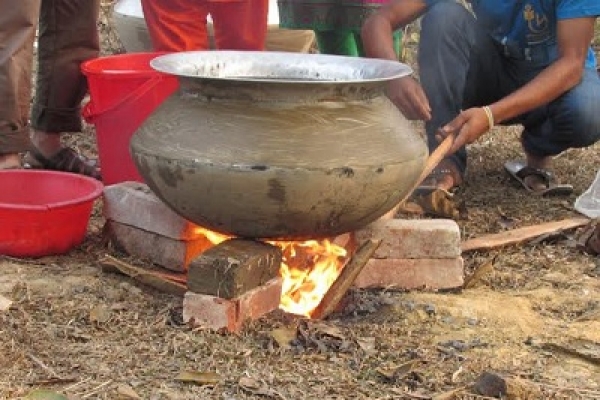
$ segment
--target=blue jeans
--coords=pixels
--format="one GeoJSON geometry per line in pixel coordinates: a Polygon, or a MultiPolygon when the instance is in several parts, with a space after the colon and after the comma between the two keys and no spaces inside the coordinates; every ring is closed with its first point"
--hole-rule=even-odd
{"type": "MultiPolygon", "coordinates": [[[[482,28],[470,12],[456,2],[439,2],[429,9],[423,19],[418,59],[421,83],[432,107],[432,119],[425,124],[430,150],[438,146],[434,132],[459,114],[460,110],[490,104],[513,92],[531,80],[552,62],[547,54],[534,54],[527,60],[512,49],[508,49],[494,41],[482,28]]],[[[600,79],[596,70],[586,69],[582,80],[579,84],[550,103],[505,122],[504,125],[523,124],[522,145],[526,153],[535,156],[554,156],[570,148],[578,148],[590,146],[600,139],[600,79]]],[[[467,163],[467,154],[464,148],[451,157],[464,174],[467,163]]]]}

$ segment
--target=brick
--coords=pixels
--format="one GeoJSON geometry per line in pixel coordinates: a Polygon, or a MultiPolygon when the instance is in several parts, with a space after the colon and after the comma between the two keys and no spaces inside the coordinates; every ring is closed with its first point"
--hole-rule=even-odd
{"type": "Polygon", "coordinates": [[[107,223],[107,230],[110,238],[118,249],[128,254],[151,262],[171,270],[180,272],[185,271],[192,260],[212,245],[204,236],[198,238],[189,240],[177,240],[153,232],[149,232],[139,228],[108,220],[107,223]]]}
{"type": "Polygon", "coordinates": [[[426,219],[418,220],[390,219],[384,221],[380,220],[355,233],[359,242],[371,237],[381,237],[382,241],[372,258],[383,259],[438,259],[455,258],[461,256],[461,241],[459,225],[454,221],[449,219],[426,219]]]}
{"type": "Polygon", "coordinates": [[[279,271],[282,260],[282,252],[280,248],[264,242],[242,239],[231,239],[209,249],[190,262],[188,270],[188,289],[192,292],[211,295],[227,299],[232,299],[279,276],[279,271]]]}
{"type": "Polygon", "coordinates": [[[239,332],[242,328],[244,323],[249,320],[255,320],[268,313],[277,309],[280,303],[282,287],[282,279],[278,277],[269,281],[264,285],[253,289],[234,299],[225,299],[210,295],[187,292],[184,297],[183,304],[183,318],[185,322],[195,327],[200,327],[212,330],[225,330],[229,332],[239,332]]]}
{"type": "Polygon", "coordinates": [[[123,182],[105,187],[103,194],[103,213],[105,218],[123,224],[135,227],[177,240],[190,240],[200,236],[196,231],[198,227],[177,214],[156,196],[145,184],[136,182],[123,182]]]}
{"type": "Polygon", "coordinates": [[[462,256],[450,259],[370,259],[355,281],[354,286],[361,288],[381,288],[414,289],[424,288],[431,289],[450,289],[462,286],[464,281],[464,265],[462,256]]]}

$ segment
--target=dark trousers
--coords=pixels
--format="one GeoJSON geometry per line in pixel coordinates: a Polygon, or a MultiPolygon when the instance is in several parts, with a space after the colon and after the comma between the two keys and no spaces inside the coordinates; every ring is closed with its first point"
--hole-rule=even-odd
{"type": "Polygon", "coordinates": [[[0,154],[22,152],[28,149],[30,124],[34,129],[55,133],[81,131],[80,104],[87,91],[86,81],[80,70],[80,63],[99,55],[99,41],[97,28],[100,0],[1,0],[0,5],[0,154]],[[32,67],[36,29],[39,30],[37,54],[37,78],[35,82],[35,99],[31,107],[32,67]]]}
{"type": "MultiPolygon", "coordinates": [[[[421,82],[432,107],[432,119],[425,124],[430,150],[438,146],[435,137],[436,130],[450,121],[460,113],[461,109],[487,105],[499,100],[529,82],[551,62],[550,55],[543,51],[529,55],[527,59],[494,41],[479,25],[471,13],[458,3],[449,1],[439,3],[432,7],[423,18],[418,60],[421,82]]],[[[595,70],[586,69],[581,83],[550,103],[505,122],[506,125],[523,124],[522,142],[525,153],[536,156],[554,156],[570,148],[578,148],[590,146],[600,139],[600,78],[595,70]]],[[[467,163],[467,154],[464,148],[451,157],[464,173],[467,163]]]]}

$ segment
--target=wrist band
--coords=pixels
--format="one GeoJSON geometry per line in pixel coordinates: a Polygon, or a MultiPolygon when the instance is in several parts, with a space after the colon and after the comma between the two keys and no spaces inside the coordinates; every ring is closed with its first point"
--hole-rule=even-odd
{"type": "Polygon", "coordinates": [[[491,110],[489,106],[483,106],[482,108],[487,116],[489,127],[488,129],[490,130],[495,126],[494,117],[491,110]]]}

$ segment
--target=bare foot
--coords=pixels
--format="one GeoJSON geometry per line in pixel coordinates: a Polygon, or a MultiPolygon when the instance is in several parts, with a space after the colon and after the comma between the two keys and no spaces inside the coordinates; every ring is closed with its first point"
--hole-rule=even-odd
{"type": "MultiPolygon", "coordinates": [[[[543,157],[534,156],[527,154],[527,166],[538,169],[548,170],[550,166],[553,158],[549,156],[543,157]]],[[[524,183],[529,187],[535,191],[539,191],[547,189],[548,185],[546,181],[541,177],[537,175],[533,174],[528,176],[524,178],[524,183]]]]}
{"type": "Polygon", "coordinates": [[[20,168],[22,167],[20,154],[16,153],[12,153],[8,154],[4,154],[0,155],[0,170],[7,169],[15,169],[20,168]]]}
{"type": "Polygon", "coordinates": [[[36,130],[31,130],[30,137],[32,143],[35,148],[46,158],[50,158],[56,154],[62,149],[62,145],[60,137],[60,134],[52,133],[45,132],[36,130]]]}

